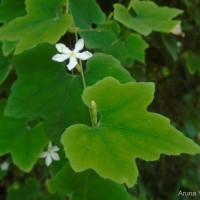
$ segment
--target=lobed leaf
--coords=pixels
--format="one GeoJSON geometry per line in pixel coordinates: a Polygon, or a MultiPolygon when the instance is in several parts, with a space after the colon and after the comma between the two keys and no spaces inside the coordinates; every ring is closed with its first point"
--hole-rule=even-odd
{"type": "Polygon", "coordinates": [[[130,14],[126,8],[126,7],[121,4],[118,3],[114,5],[114,19],[121,23],[127,27],[141,34],[146,35],[144,36],[149,35],[152,31],[167,32],[167,33],[171,31],[176,25],[180,23],[180,21],[176,20],[172,20],[173,18],[182,13],[182,11],[178,9],[165,7],[161,7],[157,6],[154,2],[148,1],[144,1],[134,0],[132,4],[132,8],[136,14],[136,16],[135,17],[130,14]]]}
{"type": "Polygon", "coordinates": [[[4,155],[8,153],[12,154],[13,161],[20,169],[26,172],[29,172],[33,167],[41,153],[43,149],[46,145],[48,142],[48,140],[44,132],[42,124],[38,124],[33,128],[28,127],[27,123],[27,119],[16,119],[3,116],[3,110],[5,105],[5,101],[1,100],[0,103],[0,131],[1,129],[0,136],[0,155],[4,155]]]}
{"type": "Polygon", "coordinates": [[[91,108],[91,101],[95,101],[100,117],[97,127],[92,127],[81,124],[72,125],[66,130],[62,136],[61,141],[64,147],[66,155],[68,158],[72,167],[77,173],[89,169],[95,170],[101,177],[110,179],[118,183],[126,183],[129,187],[133,186],[137,179],[138,171],[135,161],[138,158],[148,161],[153,161],[159,159],[160,154],[173,155],[179,155],[180,153],[195,154],[200,153],[200,147],[191,140],[187,138],[172,126],[167,118],[155,113],[148,112],[147,107],[153,99],[154,87],[153,83],[137,83],[133,82],[122,84],[118,81],[110,77],[108,77],[85,89],[82,97],[85,104],[91,108]]]}
{"type": "MultiPolygon", "coordinates": [[[[15,66],[18,79],[14,84],[8,100],[8,104],[5,111],[6,115],[21,118],[25,117],[34,118],[41,117],[44,119],[47,132],[53,140],[59,141],[62,133],[68,126],[79,122],[87,124],[90,124],[89,113],[87,108],[82,101],[81,96],[83,89],[82,82],[80,76],[75,75],[71,75],[66,72],[66,68],[63,63],[52,61],[52,57],[56,52],[55,46],[44,44],[34,49],[27,51],[20,55],[14,57],[13,65],[15,66]]],[[[87,62],[86,79],[87,86],[95,83],[99,80],[108,76],[112,76],[123,82],[127,82],[133,80],[128,72],[121,66],[119,62],[111,56],[109,56],[102,54],[96,54],[87,62]]]]}
{"type": "Polygon", "coordinates": [[[71,15],[67,14],[62,11],[62,7],[64,6],[66,1],[62,0],[52,0],[47,2],[46,0],[26,0],[26,7],[27,13],[24,17],[19,17],[13,20],[8,24],[4,26],[0,29],[0,40],[18,41],[16,47],[15,54],[19,54],[25,50],[35,47],[38,44],[44,42],[54,43],[58,41],[63,34],[70,28],[72,24],[72,20],[71,15]]]}

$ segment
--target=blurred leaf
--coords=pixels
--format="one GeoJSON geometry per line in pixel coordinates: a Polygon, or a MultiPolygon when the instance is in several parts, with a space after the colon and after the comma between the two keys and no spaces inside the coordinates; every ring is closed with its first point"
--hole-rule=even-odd
{"type": "Polygon", "coordinates": [[[92,171],[90,170],[86,172],[80,173],[75,173],[67,163],[52,179],[47,182],[47,184],[48,188],[51,193],[58,193],[69,196],[71,200],[84,200],[82,199],[93,200],[132,200],[132,198],[126,190],[124,186],[111,182],[112,181],[102,179],[98,176],[92,171]]]}
{"type": "Polygon", "coordinates": [[[68,30],[72,23],[72,19],[70,15],[61,11],[65,3],[65,0],[52,0],[47,2],[46,0],[26,0],[26,5],[27,15],[23,17],[19,17],[11,21],[8,25],[4,26],[0,29],[0,40],[19,41],[17,44],[15,53],[18,54],[28,49],[33,47],[42,42],[46,42],[53,43],[57,42],[64,33],[68,30]]]}
{"type": "Polygon", "coordinates": [[[3,154],[11,153],[13,160],[14,163],[22,170],[28,172],[32,169],[43,149],[46,145],[48,141],[46,136],[43,130],[43,128],[42,124],[38,124],[33,128],[32,129],[26,125],[27,121],[26,119],[20,119],[20,120],[3,116],[2,112],[5,105],[5,101],[0,101],[0,131],[1,129],[0,136],[0,155],[5,155],[3,154]]]}
{"type": "Polygon", "coordinates": [[[26,11],[25,13],[25,7],[24,0],[2,0],[0,6],[0,22],[5,23],[3,24],[7,24],[10,21],[17,17],[25,15],[26,11]]]}
{"type": "Polygon", "coordinates": [[[182,11],[174,8],[162,7],[157,6],[154,2],[148,1],[142,1],[134,0],[132,4],[132,8],[135,12],[136,13],[136,17],[132,16],[125,7],[121,4],[115,4],[114,7],[114,19],[118,21],[123,24],[129,28],[134,30],[144,35],[148,35],[153,31],[165,32],[169,32],[180,22],[176,20],[171,20],[179,14],[183,12],[182,11]]]}
{"type": "Polygon", "coordinates": [[[198,26],[200,27],[200,13],[198,9],[194,10],[196,11],[195,14],[195,20],[198,26]]]}
{"type": "MultiPolygon", "coordinates": [[[[81,96],[83,89],[82,82],[80,76],[75,75],[71,75],[66,72],[66,68],[63,63],[52,61],[52,57],[56,52],[55,46],[44,44],[34,49],[28,51],[14,58],[14,64],[18,78],[18,80],[14,83],[5,113],[9,116],[35,118],[40,117],[44,118],[46,128],[48,133],[54,141],[59,141],[61,133],[70,125],[77,123],[83,123],[90,124],[89,113],[87,108],[82,101],[81,96]]],[[[87,62],[86,81],[88,85],[94,84],[97,81],[107,76],[112,76],[118,79],[122,82],[127,82],[133,80],[130,75],[120,64],[117,60],[110,56],[102,54],[96,54],[87,62]]]]}
{"type": "Polygon", "coordinates": [[[199,55],[195,55],[193,52],[189,51],[188,51],[184,53],[183,57],[185,61],[185,63],[191,75],[192,73],[192,75],[195,74],[197,71],[200,75],[200,57],[199,55]]]}
{"type": "Polygon", "coordinates": [[[160,154],[177,155],[181,153],[194,154],[200,153],[200,147],[191,140],[183,135],[171,125],[168,119],[158,114],[147,112],[147,106],[153,101],[154,85],[151,83],[136,83],[134,82],[122,84],[110,77],[98,82],[94,85],[85,89],[82,97],[85,104],[91,108],[91,101],[95,101],[100,117],[100,119],[96,127],[90,127],[86,125],[80,124],[73,125],[66,129],[62,136],[61,141],[64,146],[66,155],[69,159],[71,166],[77,173],[91,168],[95,170],[101,177],[110,179],[118,183],[126,183],[129,187],[133,186],[137,179],[138,171],[135,161],[138,158],[148,161],[153,161],[159,159],[160,154]]]}
{"type": "Polygon", "coordinates": [[[33,178],[27,178],[25,182],[24,187],[23,185],[21,188],[19,183],[15,183],[8,188],[7,191],[7,196],[6,200],[38,200],[39,197],[41,197],[40,185],[38,181],[39,180],[37,180],[33,178]]]}
{"type": "Polygon", "coordinates": [[[198,133],[198,129],[196,124],[195,119],[192,119],[188,118],[190,119],[185,119],[184,122],[184,127],[186,135],[187,135],[191,138],[194,139],[196,138],[198,133]]]}
{"type": "Polygon", "coordinates": [[[165,46],[172,57],[174,61],[176,61],[179,53],[180,53],[180,48],[181,46],[179,45],[182,45],[181,42],[177,41],[175,37],[171,35],[167,35],[169,36],[163,36],[162,39],[165,46]]]}

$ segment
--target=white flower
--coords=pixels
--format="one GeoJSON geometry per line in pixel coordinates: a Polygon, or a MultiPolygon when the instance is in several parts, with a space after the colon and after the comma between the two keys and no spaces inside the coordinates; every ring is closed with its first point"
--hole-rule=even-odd
{"type": "Polygon", "coordinates": [[[82,39],[80,39],[76,42],[74,50],[71,51],[70,49],[63,44],[61,43],[56,44],[56,47],[59,53],[61,53],[62,54],[57,54],[52,57],[52,60],[59,62],[62,62],[68,59],[69,59],[69,64],[67,66],[68,69],[71,70],[76,67],[77,63],[78,63],[77,59],[84,60],[86,60],[92,57],[92,53],[88,52],[89,51],[80,52],[84,47],[84,40],[82,39]]]}
{"type": "Polygon", "coordinates": [[[3,171],[7,171],[9,167],[9,163],[5,161],[0,165],[0,169],[3,171]]]}
{"type": "Polygon", "coordinates": [[[50,141],[48,145],[47,151],[44,151],[40,156],[40,158],[45,158],[46,167],[47,166],[49,166],[52,162],[54,160],[58,161],[59,160],[60,160],[59,154],[55,152],[59,151],[59,148],[56,146],[52,146],[52,144],[50,141]]]}

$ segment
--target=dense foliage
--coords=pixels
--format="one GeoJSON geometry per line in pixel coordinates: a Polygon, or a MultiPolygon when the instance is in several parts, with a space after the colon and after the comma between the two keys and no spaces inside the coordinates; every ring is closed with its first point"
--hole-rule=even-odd
{"type": "Polygon", "coordinates": [[[0,0],[0,152],[0,199],[15,200],[65,200],[109,200],[158,199],[190,199],[191,195],[198,196],[200,180],[199,171],[200,149],[198,145],[200,138],[200,84],[200,51],[198,47],[200,43],[200,2],[196,0],[171,1],[115,0],[110,1],[98,0],[16,0],[0,0]]]}

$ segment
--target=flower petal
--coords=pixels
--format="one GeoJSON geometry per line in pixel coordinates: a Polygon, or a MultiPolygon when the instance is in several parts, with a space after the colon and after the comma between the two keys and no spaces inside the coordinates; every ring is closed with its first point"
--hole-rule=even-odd
{"type": "Polygon", "coordinates": [[[70,54],[71,50],[63,44],[62,43],[58,43],[57,45],[56,43],[56,48],[58,51],[58,52],[66,54],[70,54]]]}
{"type": "Polygon", "coordinates": [[[42,158],[46,158],[47,157],[49,153],[46,151],[45,152],[41,152],[43,153],[38,157],[42,158]]]}
{"type": "Polygon", "coordinates": [[[5,161],[0,165],[0,167],[2,171],[7,171],[9,167],[9,163],[5,161]]]}
{"type": "Polygon", "coordinates": [[[48,155],[45,160],[46,167],[47,166],[48,166],[52,163],[52,159],[50,155],[48,155]]]}
{"type": "Polygon", "coordinates": [[[81,50],[83,49],[84,45],[84,40],[82,39],[80,39],[76,42],[74,52],[77,53],[81,50]]]}
{"type": "Polygon", "coordinates": [[[93,56],[92,53],[88,52],[89,51],[85,51],[81,53],[76,53],[76,57],[80,59],[81,60],[86,60],[92,57],[93,56]]]}
{"type": "Polygon", "coordinates": [[[59,151],[59,148],[57,146],[53,146],[52,149],[53,152],[59,151]]]}
{"type": "Polygon", "coordinates": [[[60,160],[59,154],[58,154],[54,152],[51,154],[52,159],[57,161],[60,160]]]}
{"type": "Polygon", "coordinates": [[[63,61],[68,59],[70,56],[70,54],[57,54],[53,56],[52,59],[53,60],[59,62],[63,62],[63,61]]]}
{"type": "Polygon", "coordinates": [[[70,61],[68,65],[67,66],[68,69],[71,70],[74,68],[75,68],[76,64],[78,63],[76,58],[73,56],[71,58],[70,56],[70,61]]]}

